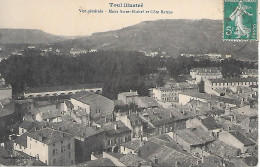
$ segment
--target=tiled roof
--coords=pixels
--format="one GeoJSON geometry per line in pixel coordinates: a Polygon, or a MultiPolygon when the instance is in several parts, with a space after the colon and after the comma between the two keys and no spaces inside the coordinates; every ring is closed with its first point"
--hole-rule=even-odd
{"type": "Polygon", "coordinates": [[[208,101],[217,102],[215,101],[219,102],[222,102],[232,104],[236,104],[236,105],[240,104],[240,102],[236,100],[228,98],[218,96],[214,95],[212,95],[204,93],[194,92],[195,91],[191,91],[187,92],[183,92],[180,94],[187,95],[193,97],[199,98],[200,99],[204,99],[208,101]]]}
{"type": "Polygon", "coordinates": [[[151,97],[144,96],[142,97],[137,97],[137,100],[140,100],[142,103],[141,104],[137,101],[137,105],[140,107],[149,107],[147,108],[152,107],[159,107],[160,106],[158,102],[153,98],[151,97]],[[143,102],[145,104],[142,104],[143,102]]]}
{"type": "Polygon", "coordinates": [[[229,83],[233,82],[231,83],[236,82],[258,82],[258,79],[257,78],[249,77],[247,78],[229,78],[215,79],[208,79],[213,83],[229,83]]]}
{"type": "Polygon", "coordinates": [[[85,91],[81,91],[77,93],[72,96],[72,98],[76,100],[89,105],[92,104],[102,104],[102,101],[106,100],[110,100],[111,102],[113,101],[103,96],[93,93],[85,91]]]}
{"type": "Polygon", "coordinates": [[[251,116],[257,116],[258,114],[258,110],[254,109],[255,108],[251,108],[248,106],[243,106],[245,107],[236,108],[232,110],[233,113],[242,115],[251,116]]]}
{"type": "Polygon", "coordinates": [[[27,130],[27,131],[33,128],[35,124],[34,123],[34,122],[24,120],[19,126],[20,127],[27,130]]]}
{"type": "Polygon", "coordinates": [[[62,121],[60,122],[53,123],[51,122],[41,122],[42,126],[47,126],[53,129],[62,131],[63,132],[68,133],[75,137],[77,137],[86,138],[102,132],[102,130],[91,126],[84,126],[84,125],[69,121],[62,121]]]}
{"type": "Polygon", "coordinates": [[[167,146],[163,145],[162,145],[152,154],[148,157],[148,158],[152,160],[156,157],[158,160],[158,164],[162,165],[163,166],[172,166],[173,164],[175,165],[177,161],[181,164],[188,164],[187,166],[191,165],[196,163],[198,159],[186,153],[185,154],[175,150],[167,146]]]}
{"type": "Polygon", "coordinates": [[[27,93],[33,93],[48,92],[63,91],[74,90],[89,89],[98,88],[102,88],[103,86],[102,82],[97,84],[87,84],[73,85],[61,86],[47,87],[31,88],[28,89],[24,92],[27,93]]]}
{"type": "Polygon", "coordinates": [[[138,93],[135,91],[132,91],[128,92],[123,92],[118,94],[118,95],[122,95],[128,97],[134,96],[138,96],[138,93]]]}
{"type": "Polygon", "coordinates": [[[0,117],[6,116],[11,114],[14,113],[14,103],[9,101],[7,101],[3,99],[3,100],[0,101],[0,117]]]}
{"type": "Polygon", "coordinates": [[[142,143],[140,140],[133,140],[122,144],[121,145],[121,146],[134,150],[136,150],[142,146],[141,142],[142,143]]]}
{"type": "Polygon", "coordinates": [[[214,118],[210,116],[209,116],[206,118],[201,120],[202,124],[209,130],[212,130],[217,129],[221,127],[219,124],[217,124],[214,118]]]}
{"type": "Polygon", "coordinates": [[[56,111],[48,111],[40,113],[43,119],[51,119],[59,117],[63,116],[62,115],[62,113],[58,110],[54,110],[56,111]]]}
{"type": "Polygon", "coordinates": [[[27,132],[23,134],[22,135],[15,139],[15,143],[27,148],[27,137],[29,133],[27,132]]]}
{"type": "Polygon", "coordinates": [[[71,109],[75,107],[74,106],[71,102],[72,101],[66,100],[64,101],[67,107],[71,109]]]}
{"type": "Polygon", "coordinates": [[[229,145],[228,145],[225,143],[221,141],[217,140],[213,142],[208,145],[208,150],[207,152],[211,153],[211,154],[219,156],[223,158],[225,158],[229,156],[231,157],[229,158],[234,157],[238,154],[237,153],[238,149],[229,145]]]}
{"type": "Polygon", "coordinates": [[[156,150],[161,146],[153,142],[148,140],[148,141],[144,143],[144,145],[137,150],[140,152],[140,156],[144,158],[147,158],[148,157],[156,151],[156,150]]]}
{"type": "Polygon", "coordinates": [[[99,158],[99,159],[88,161],[87,162],[75,165],[77,167],[94,167],[109,166],[116,166],[110,159],[106,158],[99,158]]]}
{"type": "Polygon", "coordinates": [[[116,107],[117,106],[124,106],[125,105],[122,100],[113,100],[116,107]]]}
{"type": "Polygon", "coordinates": [[[244,135],[237,131],[232,131],[234,132],[228,132],[232,135],[246,146],[252,145],[256,144],[254,142],[244,136],[244,135]]]}
{"type": "Polygon", "coordinates": [[[180,83],[176,83],[164,86],[165,87],[160,87],[158,88],[162,91],[169,91],[176,90],[191,89],[197,89],[198,87],[198,86],[194,84],[191,84],[184,82],[180,83]]]}
{"type": "Polygon", "coordinates": [[[139,162],[143,163],[142,164],[147,162],[142,158],[138,156],[131,153],[129,153],[127,154],[118,160],[127,166],[138,166],[139,162]]]}
{"type": "Polygon", "coordinates": [[[113,122],[109,122],[103,125],[102,130],[107,132],[108,135],[114,135],[119,134],[124,132],[128,132],[132,130],[130,129],[126,126],[125,125],[123,122],[119,120],[120,121],[113,122]],[[117,129],[115,129],[115,125],[117,125],[117,129]]]}
{"type": "Polygon", "coordinates": [[[196,145],[205,144],[207,142],[214,141],[215,139],[216,138],[212,137],[210,133],[206,131],[199,127],[195,127],[195,128],[184,129],[182,130],[178,130],[174,133],[178,134],[176,135],[191,145],[196,145]]]}
{"type": "Polygon", "coordinates": [[[71,135],[70,134],[55,130],[48,128],[43,129],[39,130],[29,133],[28,136],[36,140],[46,144],[48,145],[59,142],[63,140],[71,137],[71,135]]]}

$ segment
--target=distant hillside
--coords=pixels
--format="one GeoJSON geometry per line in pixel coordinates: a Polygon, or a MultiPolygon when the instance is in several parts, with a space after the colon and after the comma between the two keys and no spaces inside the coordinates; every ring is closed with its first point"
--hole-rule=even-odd
{"type": "Polygon", "coordinates": [[[35,44],[48,43],[52,43],[62,41],[66,39],[66,38],[46,33],[41,30],[27,29],[0,29],[0,44],[26,44],[35,44]]]}
{"type": "Polygon", "coordinates": [[[92,36],[61,42],[64,45],[73,46],[82,45],[87,48],[102,49],[120,49],[127,50],[150,51],[159,50],[166,51],[168,55],[176,57],[182,53],[220,53],[224,54],[229,53],[236,57],[241,58],[257,60],[257,42],[227,42],[222,40],[222,20],[208,20],[204,19],[202,20],[167,20],[147,21],[128,27],[119,30],[99,33],[92,34],[92,36]]]}

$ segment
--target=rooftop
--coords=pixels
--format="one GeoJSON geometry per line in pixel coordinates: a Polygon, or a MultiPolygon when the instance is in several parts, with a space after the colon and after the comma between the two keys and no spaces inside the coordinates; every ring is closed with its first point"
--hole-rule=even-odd
{"type": "Polygon", "coordinates": [[[181,94],[189,96],[198,98],[207,100],[208,101],[217,102],[215,101],[220,102],[227,103],[236,105],[240,104],[240,101],[232,99],[219,96],[207,94],[205,93],[201,93],[192,91],[188,91],[186,92],[182,92],[181,94]]]}
{"type": "Polygon", "coordinates": [[[68,133],[74,136],[75,137],[86,138],[97,134],[102,132],[102,130],[91,126],[85,126],[81,124],[76,123],[71,121],[65,120],[67,121],[55,122],[56,123],[48,122],[42,122],[41,125],[44,126],[50,127],[54,129],[59,130],[63,132],[68,133]]]}
{"type": "Polygon", "coordinates": [[[165,87],[161,87],[157,88],[160,89],[162,91],[169,91],[176,90],[191,89],[197,89],[198,87],[198,85],[186,83],[187,82],[184,82],[180,83],[176,83],[164,86],[165,87]]]}
{"type": "Polygon", "coordinates": [[[19,126],[20,127],[27,130],[28,131],[34,127],[35,123],[33,122],[24,120],[19,126]]]}
{"type": "Polygon", "coordinates": [[[206,152],[212,153],[210,154],[221,156],[219,157],[225,158],[229,156],[231,157],[229,158],[236,156],[237,154],[238,149],[223,142],[218,140],[217,140],[212,143],[208,145],[208,151],[206,152]]]}
{"type": "Polygon", "coordinates": [[[184,129],[182,130],[178,130],[175,132],[178,137],[179,137],[191,145],[197,145],[204,144],[208,142],[214,141],[215,139],[210,133],[206,131],[199,127],[195,127],[195,128],[184,129]]]}
{"type": "Polygon", "coordinates": [[[22,135],[15,139],[15,143],[27,148],[27,140],[28,132],[27,132],[23,134],[22,135]]]}
{"type": "Polygon", "coordinates": [[[219,124],[217,124],[214,118],[210,116],[209,116],[206,118],[201,120],[202,124],[209,130],[212,130],[217,129],[221,127],[219,124]]]}
{"type": "Polygon", "coordinates": [[[142,158],[138,156],[131,153],[129,153],[119,159],[119,161],[126,165],[127,166],[138,166],[139,164],[139,162],[141,162],[143,166],[145,162],[146,164],[146,160],[145,160],[142,158]]]}
{"type": "Polygon", "coordinates": [[[140,107],[150,108],[151,107],[158,107],[160,106],[158,102],[153,98],[151,97],[144,96],[142,97],[137,97],[137,105],[140,107]]]}
{"type": "Polygon", "coordinates": [[[55,111],[50,110],[48,111],[42,112],[40,113],[42,117],[42,119],[45,119],[43,120],[47,119],[51,119],[55,118],[60,117],[63,115],[59,110],[53,110],[55,111]]]}
{"type": "Polygon", "coordinates": [[[252,145],[256,144],[254,142],[244,136],[244,135],[237,131],[231,131],[233,132],[228,132],[232,135],[246,146],[252,145]]]}
{"type": "Polygon", "coordinates": [[[77,167],[93,167],[98,166],[96,167],[107,166],[116,166],[110,159],[106,158],[99,158],[99,159],[88,161],[87,162],[75,165],[77,167]]]}
{"type": "Polygon", "coordinates": [[[177,163],[177,162],[183,165],[184,166],[189,166],[192,164],[198,163],[197,162],[198,159],[189,154],[180,152],[167,146],[163,145],[162,145],[152,154],[148,157],[151,160],[155,159],[155,156],[158,160],[158,164],[162,165],[163,166],[172,166],[172,165],[177,163]]]}
{"type": "Polygon", "coordinates": [[[0,117],[6,116],[11,114],[14,113],[14,103],[12,102],[8,99],[2,99],[4,100],[0,100],[0,117]]]}
{"type": "Polygon", "coordinates": [[[113,101],[103,96],[93,93],[85,91],[81,91],[77,93],[72,96],[72,98],[76,100],[89,105],[92,104],[100,104],[102,101],[107,100],[113,101]]]}
{"type": "Polygon", "coordinates": [[[114,135],[119,134],[125,132],[131,131],[131,129],[130,129],[126,126],[125,125],[122,121],[118,120],[120,121],[113,122],[109,122],[105,124],[104,125],[102,128],[102,130],[107,132],[108,135],[114,135]],[[116,125],[116,130],[115,128],[116,125]]]}
{"type": "Polygon", "coordinates": [[[103,87],[103,83],[98,83],[96,84],[88,84],[72,85],[61,86],[47,87],[30,88],[29,88],[25,91],[26,95],[28,93],[33,93],[50,92],[62,91],[77,90],[90,89],[97,88],[101,88],[103,87]]]}
{"type": "Polygon", "coordinates": [[[118,95],[122,95],[128,97],[134,96],[138,96],[138,95],[137,91],[131,91],[130,89],[130,92],[123,92],[118,94],[118,95]]]}
{"type": "Polygon", "coordinates": [[[121,146],[131,149],[135,151],[136,150],[140,147],[142,146],[141,143],[141,141],[139,140],[134,140],[121,144],[121,146]]]}
{"type": "Polygon", "coordinates": [[[208,79],[213,83],[226,83],[241,82],[258,82],[258,79],[253,77],[250,77],[246,78],[229,78],[215,79],[208,79]]]}
{"type": "Polygon", "coordinates": [[[46,128],[39,130],[29,133],[28,136],[36,140],[46,144],[48,145],[62,141],[64,139],[70,138],[71,136],[70,134],[55,130],[49,128],[46,128]]]}

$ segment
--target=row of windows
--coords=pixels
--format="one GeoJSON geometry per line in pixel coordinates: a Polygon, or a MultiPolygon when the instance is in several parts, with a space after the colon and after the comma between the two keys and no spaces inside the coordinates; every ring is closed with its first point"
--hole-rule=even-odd
{"type": "MultiPolygon", "coordinates": [[[[60,153],[62,153],[66,151],[66,146],[61,146],[60,149],[60,153]]],[[[58,151],[56,147],[54,150],[53,148],[52,155],[57,155],[58,153],[58,151]]],[[[67,149],[70,150],[71,148],[70,142],[67,146],[67,149]]]]}
{"type": "Polygon", "coordinates": [[[248,85],[257,84],[257,82],[236,82],[232,83],[233,82],[229,83],[212,83],[212,86],[227,86],[232,85],[230,86],[235,85],[248,85]]]}
{"type": "Polygon", "coordinates": [[[131,136],[126,137],[125,135],[125,137],[121,137],[109,140],[107,142],[108,145],[113,145],[119,143],[130,141],[131,141],[131,136]]]}

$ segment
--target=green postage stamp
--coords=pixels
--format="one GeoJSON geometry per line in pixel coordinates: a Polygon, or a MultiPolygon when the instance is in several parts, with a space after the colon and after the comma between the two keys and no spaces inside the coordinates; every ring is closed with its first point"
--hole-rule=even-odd
{"type": "Polygon", "coordinates": [[[226,40],[249,40],[254,41],[252,40],[257,40],[257,0],[224,0],[224,10],[223,35],[223,39],[226,40]]]}

